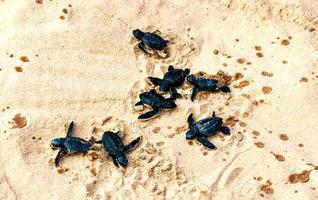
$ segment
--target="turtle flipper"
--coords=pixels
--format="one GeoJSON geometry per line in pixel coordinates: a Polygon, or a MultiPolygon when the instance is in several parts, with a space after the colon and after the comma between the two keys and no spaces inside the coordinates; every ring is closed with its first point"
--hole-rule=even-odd
{"type": "Polygon", "coordinates": [[[138,119],[143,119],[141,120],[146,119],[147,119],[152,117],[159,113],[159,109],[153,109],[152,111],[146,112],[146,113],[139,116],[138,119]]]}
{"type": "Polygon", "coordinates": [[[74,124],[73,121],[72,121],[69,126],[67,132],[66,137],[68,138],[72,137],[72,133],[74,124]]]}
{"type": "Polygon", "coordinates": [[[227,86],[223,86],[218,89],[225,93],[229,93],[231,91],[229,87],[227,86]]]}
{"type": "Polygon", "coordinates": [[[195,123],[192,112],[188,117],[187,121],[190,128],[194,126],[195,123]]]}
{"type": "Polygon", "coordinates": [[[213,111],[212,117],[215,118],[216,116],[215,111],[213,111]]]}
{"type": "Polygon", "coordinates": [[[219,130],[224,134],[226,135],[230,135],[230,129],[229,128],[225,126],[221,126],[219,130]]]}
{"type": "Polygon", "coordinates": [[[175,100],[175,99],[183,97],[182,96],[182,95],[178,93],[176,88],[171,88],[171,98],[175,100]]]}
{"type": "Polygon", "coordinates": [[[154,77],[148,77],[148,78],[151,82],[152,84],[157,85],[161,85],[163,81],[162,79],[154,77]]]}
{"type": "Polygon", "coordinates": [[[199,142],[205,146],[206,147],[210,149],[216,149],[215,145],[214,145],[205,137],[204,137],[200,136],[202,137],[197,137],[198,142],[199,142]]]}
{"type": "Polygon", "coordinates": [[[136,103],[135,106],[139,106],[144,104],[142,103],[144,102],[140,101],[136,103]]]}
{"type": "Polygon", "coordinates": [[[140,141],[142,137],[141,135],[140,137],[139,137],[135,139],[127,145],[124,147],[124,152],[126,152],[130,150],[137,145],[140,141]]]}
{"type": "Polygon", "coordinates": [[[119,167],[119,166],[118,162],[117,162],[115,157],[112,157],[113,163],[118,169],[119,167]]]}
{"type": "Polygon", "coordinates": [[[90,141],[88,141],[91,146],[95,143],[96,143],[96,139],[92,136],[89,140],[90,141]]]}
{"type": "Polygon", "coordinates": [[[200,90],[198,87],[194,86],[191,97],[191,101],[194,101],[196,96],[200,90]]]}
{"type": "Polygon", "coordinates": [[[63,156],[67,154],[67,151],[63,148],[61,148],[58,153],[55,159],[55,166],[58,167],[59,167],[60,161],[63,156]]]}
{"type": "Polygon", "coordinates": [[[144,53],[149,54],[150,54],[146,49],[146,48],[143,42],[140,42],[138,45],[138,46],[144,53]]]}

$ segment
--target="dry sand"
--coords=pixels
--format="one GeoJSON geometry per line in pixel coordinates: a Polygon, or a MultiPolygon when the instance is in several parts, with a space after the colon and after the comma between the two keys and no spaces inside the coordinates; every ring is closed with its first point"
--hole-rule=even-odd
{"type": "Polygon", "coordinates": [[[220,200],[239,199],[318,199],[317,147],[318,91],[318,2],[305,0],[282,0],[148,1],[141,0],[130,4],[123,0],[109,1],[69,1],[1,0],[0,5],[0,92],[1,96],[0,153],[0,199],[216,199],[220,200]],[[190,68],[192,72],[204,71],[212,75],[221,70],[239,78],[231,83],[232,94],[203,94],[192,104],[189,99],[191,88],[186,84],[179,91],[186,97],[177,101],[178,107],[175,111],[162,112],[160,116],[147,122],[139,122],[136,117],[141,113],[132,106],[138,101],[138,94],[151,88],[144,79],[149,75],[162,76],[170,63],[180,68],[190,68]],[[97,148],[88,155],[67,156],[62,162],[62,168],[56,170],[53,161],[57,153],[50,148],[50,139],[64,136],[66,127],[72,119],[75,123],[74,135],[87,139],[93,136],[100,138],[104,130],[125,131],[124,141],[127,142],[140,135],[144,136],[141,146],[128,154],[130,164],[125,170],[116,168],[104,152],[97,148]],[[197,120],[211,115],[213,111],[227,120],[232,132],[231,136],[211,138],[218,150],[208,150],[196,142],[190,143],[185,140],[186,118],[191,111],[197,120]],[[165,59],[147,57],[135,48],[136,43],[131,33],[134,28],[151,31],[159,30],[162,36],[170,40],[170,56],[165,59]]]}

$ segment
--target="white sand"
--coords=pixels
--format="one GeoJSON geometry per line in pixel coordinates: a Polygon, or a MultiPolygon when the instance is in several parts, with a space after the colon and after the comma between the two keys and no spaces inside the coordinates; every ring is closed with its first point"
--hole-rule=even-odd
{"type": "Polygon", "coordinates": [[[52,1],[44,0],[43,4],[22,0],[0,1],[0,95],[0,116],[0,199],[221,199],[318,199],[318,171],[314,170],[318,154],[317,120],[318,116],[317,96],[318,38],[318,2],[301,0],[278,1],[261,0],[177,1],[137,1],[128,4],[125,0],[107,1],[52,1]],[[232,93],[204,95],[193,103],[189,100],[190,86],[186,84],[179,91],[186,97],[177,101],[178,107],[175,111],[162,112],[158,118],[142,123],[136,119],[141,112],[132,107],[138,100],[138,94],[151,88],[144,79],[148,76],[162,76],[170,63],[179,68],[190,68],[192,73],[203,71],[213,75],[220,69],[232,75],[239,72],[245,76],[241,79],[231,83],[232,93]],[[138,148],[128,154],[129,165],[125,170],[117,168],[102,150],[95,149],[97,159],[92,159],[93,155],[64,157],[61,169],[69,169],[63,173],[58,173],[53,162],[57,152],[50,148],[50,139],[65,136],[65,128],[72,119],[75,123],[74,135],[87,139],[93,136],[100,138],[105,130],[124,131],[126,143],[140,135],[144,136],[142,143],[138,148]],[[208,150],[196,142],[191,145],[185,139],[186,119],[191,110],[197,120],[211,115],[214,110],[225,119],[232,116],[239,120],[231,129],[231,136],[211,138],[218,150],[208,150]],[[136,43],[131,33],[134,28],[151,31],[159,30],[170,41],[171,57],[161,60],[150,58],[133,49],[136,43]],[[289,183],[289,176],[294,173],[301,173],[305,170],[311,171],[299,177],[299,183],[289,183]],[[251,83],[243,88],[235,88],[243,79],[251,83]],[[272,90],[268,95],[262,92],[262,86],[270,86],[272,90]],[[16,125],[11,120],[19,113],[20,122],[16,125]],[[289,139],[285,141],[279,138],[279,134],[287,134],[289,139]],[[262,76],[262,71],[271,72],[273,77],[262,76]],[[22,62],[19,56],[27,56],[30,62],[22,62]],[[289,40],[289,45],[280,45],[283,39],[289,40]],[[247,60],[242,65],[236,61],[240,58],[247,60]],[[103,120],[109,116],[113,117],[103,125],[103,120]],[[256,146],[257,142],[264,144],[263,149],[256,146]],[[17,72],[15,67],[22,67],[23,72],[17,72]],[[261,46],[260,51],[255,51],[255,45],[261,46]],[[259,136],[254,136],[253,131],[261,132],[259,136]],[[261,52],[263,57],[256,56],[257,52],[261,52]],[[67,14],[61,11],[67,7],[67,14]],[[217,49],[218,56],[212,52],[217,49]],[[66,19],[60,20],[62,14],[66,19]]]}

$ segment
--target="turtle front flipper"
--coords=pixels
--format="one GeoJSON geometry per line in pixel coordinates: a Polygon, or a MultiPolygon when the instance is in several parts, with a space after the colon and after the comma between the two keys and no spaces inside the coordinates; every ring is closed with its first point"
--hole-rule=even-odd
{"type": "Polygon", "coordinates": [[[58,153],[55,159],[55,166],[58,167],[59,167],[60,161],[63,156],[67,154],[67,151],[63,148],[61,148],[58,153]]]}
{"type": "Polygon", "coordinates": [[[144,53],[149,54],[150,54],[146,49],[145,44],[142,42],[141,41],[138,45],[138,46],[144,53]]]}
{"type": "Polygon", "coordinates": [[[195,123],[192,112],[188,117],[187,121],[190,129],[193,127],[194,127],[195,123]]]}
{"type": "Polygon", "coordinates": [[[144,104],[142,103],[144,102],[140,101],[136,103],[135,106],[140,106],[144,104]]]}
{"type": "Polygon", "coordinates": [[[72,137],[73,128],[74,124],[73,121],[72,121],[69,126],[67,132],[66,137],[68,138],[72,137]]]}
{"type": "Polygon", "coordinates": [[[192,103],[194,101],[196,96],[200,91],[200,89],[198,87],[194,86],[191,97],[191,98],[192,103]]]}
{"type": "Polygon", "coordinates": [[[199,142],[205,146],[206,147],[210,149],[216,149],[216,146],[214,145],[205,137],[199,136],[201,137],[197,137],[198,142],[199,142]]]}
{"type": "Polygon", "coordinates": [[[226,135],[230,135],[230,129],[229,128],[225,126],[221,126],[219,129],[222,133],[226,135]]]}
{"type": "Polygon", "coordinates": [[[174,99],[180,98],[183,96],[179,93],[178,93],[176,88],[171,88],[171,98],[174,99]]]}
{"type": "Polygon", "coordinates": [[[153,84],[158,86],[162,84],[163,80],[159,78],[153,77],[148,77],[148,78],[151,82],[153,84]]]}
{"type": "Polygon", "coordinates": [[[154,109],[153,110],[139,116],[138,119],[145,120],[143,119],[148,119],[158,114],[159,113],[159,109],[156,108],[154,109]]]}
{"type": "Polygon", "coordinates": [[[130,150],[137,145],[140,141],[142,137],[143,136],[141,136],[137,138],[124,147],[124,152],[126,152],[130,150]]]}

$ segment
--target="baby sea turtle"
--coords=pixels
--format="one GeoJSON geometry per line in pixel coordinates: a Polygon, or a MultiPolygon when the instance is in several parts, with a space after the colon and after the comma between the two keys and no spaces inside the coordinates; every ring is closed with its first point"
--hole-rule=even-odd
{"type": "Polygon", "coordinates": [[[230,130],[227,126],[222,126],[223,122],[223,119],[215,116],[215,112],[213,112],[213,116],[208,118],[203,119],[197,122],[194,121],[193,116],[194,115],[190,114],[187,121],[189,125],[189,131],[187,131],[186,135],[186,139],[188,140],[195,139],[206,147],[211,149],[215,149],[216,148],[208,139],[208,137],[216,135],[218,131],[220,131],[226,135],[230,135],[230,130]]]}
{"type": "Polygon", "coordinates": [[[192,92],[191,99],[193,102],[198,92],[203,91],[208,91],[212,92],[221,91],[225,93],[227,93],[231,91],[229,87],[225,85],[221,86],[219,85],[219,81],[215,79],[211,78],[206,78],[202,76],[196,77],[192,74],[187,76],[187,81],[193,85],[194,86],[192,92]]]}
{"type": "Polygon", "coordinates": [[[161,51],[166,49],[168,41],[165,40],[157,34],[148,32],[144,32],[138,29],[134,29],[133,32],[134,37],[135,37],[141,41],[138,45],[139,48],[146,53],[148,54],[150,53],[146,50],[149,49],[157,50],[161,51]]]}
{"type": "Polygon", "coordinates": [[[191,71],[187,68],[183,70],[184,69],[175,69],[171,64],[168,68],[168,70],[165,74],[163,78],[163,79],[158,78],[154,77],[148,77],[148,78],[154,85],[159,86],[159,90],[163,92],[167,92],[171,91],[172,93],[172,97],[176,98],[180,98],[182,96],[177,92],[176,88],[180,86],[184,83],[186,77],[190,72],[191,71]]]}
{"type": "Polygon", "coordinates": [[[120,166],[125,167],[128,165],[128,160],[125,154],[127,152],[134,147],[140,142],[142,136],[139,137],[134,140],[127,145],[125,146],[121,139],[118,135],[119,132],[115,133],[114,132],[106,131],[104,133],[101,141],[97,141],[96,143],[102,143],[105,150],[112,158],[115,166],[118,167],[120,166]]]}
{"type": "Polygon", "coordinates": [[[135,104],[135,106],[143,105],[145,104],[151,107],[153,110],[139,116],[138,119],[147,119],[152,117],[159,113],[160,110],[163,109],[172,109],[177,107],[174,101],[176,99],[169,97],[171,98],[165,98],[161,95],[156,92],[156,90],[152,89],[148,92],[141,93],[139,96],[140,100],[140,101],[135,104]]]}
{"type": "Polygon", "coordinates": [[[93,137],[88,141],[85,140],[81,138],[76,137],[72,137],[73,126],[74,124],[75,123],[71,122],[68,128],[67,133],[65,138],[57,138],[52,140],[51,143],[52,148],[60,148],[60,149],[55,159],[55,166],[58,167],[61,159],[64,155],[67,155],[79,153],[87,153],[95,142],[95,140],[93,137]]]}

